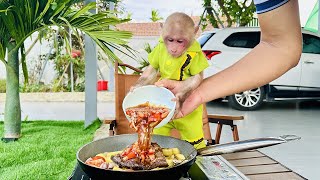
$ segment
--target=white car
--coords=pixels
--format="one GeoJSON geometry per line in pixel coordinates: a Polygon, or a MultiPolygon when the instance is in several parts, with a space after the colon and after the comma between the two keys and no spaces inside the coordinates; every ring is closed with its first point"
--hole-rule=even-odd
{"type": "MultiPolygon", "coordinates": [[[[265,101],[288,100],[319,100],[320,98],[320,36],[314,33],[302,29],[303,37],[303,52],[299,64],[277,79],[264,86],[226,97],[232,108],[240,110],[256,110],[265,101]]],[[[238,61],[260,42],[260,28],[244,27],[239,28],[228,28],[212,31],[204,32],[198,39],[201,45],[203,51],[206,55],[210,64],[210,66],[203,72],[205,77],[218,73],[238,61]]]]}

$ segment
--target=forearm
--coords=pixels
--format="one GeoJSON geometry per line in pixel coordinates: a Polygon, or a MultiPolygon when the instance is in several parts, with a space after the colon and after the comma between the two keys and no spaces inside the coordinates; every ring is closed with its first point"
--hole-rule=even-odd
{"type": "Polygon", "coordinates": [[[202,95],[203,101],[207,102],[208,101],[240,92],[250,89],[262,86],[275,79],[280,76],[292,67],[292,64],[286,62],[287,54],[276,48],[266,43],[260,43],[255,49],[237,63],[221,72],[207,79],[205,79],[198,89],[202,95]]]}
{"type": "Polygon", "coordinates": [[[159,71],[155,69],[151,66],[148,66],[142,74],[140,78],[138,80],[136,84],[137,85],[142,86],[146,85],[153,84],[157,81],[158,72],[159,71]]]}
{"type": "Polygon", "coordinates": [[[187,98],[201,83],[203,79],[203,76],[202,71],[201,73],[190,77],[187,79],[183,81],[182,80],[181,88],[179,88],[179,91],[175,93],[176,98],[178,99],[180,103],[183,103],[187,98]]]}
{"type": "Polygon", "coordinates": [[[203,79],[203,74],[202,72],[198,74],[190,77],[184,81],[184,91],[186,92],[190,92],[197,88],[201,83],[203,79]]]}
{"type": "Polygon", "coordinates": [[[200,96],[202,102],[206,102],[215,99],[254,88],[262,86],[279,77],[297,64],[300,58],[302,47],[301,28],[300,26],[297,0],[292,0],[283,6],[270,12],[259,15],[259,20],[261,28],[261,43],[257,46],[249,53],[239,61],[230,67],[211,77],[204,80],[202,84],[196,90],[200,96]]]}

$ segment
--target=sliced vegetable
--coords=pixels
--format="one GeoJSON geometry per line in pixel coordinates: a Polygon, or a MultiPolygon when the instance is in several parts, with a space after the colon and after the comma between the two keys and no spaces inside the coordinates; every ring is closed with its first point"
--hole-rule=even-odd
{"type": "Polygon", "coordinates": [[[114,166],[112,170],[120,171],[124,171],[124,169],[119,168],[121,167],[115,166],[114,166]]]}
{"type": "Polygon", "coordinates": [[[169,167],[173,167],[174,165],[173,160],[171,159],[166,159],[166,161],[169,167]]]}
{"type": "Polygon", "coordinates": [[[105,158],[97,155],[97,156],[92,157],[92,160],[96,160],[100,159],[104,161],[105,162],[106,161],[105,158]]]}
{"type": "Polygon", "coordinates": [[[136,155],[132,150],[130,153],[126,155],[127,159],[131,159],[137,156],[136,155]]]}
{"type": "Polygon", "coordinates": [[[149,156],[150,155],[155,153],[155,150],[151,148],[150,148],[148,152],[149,156]]]}
{"type": "Polygon", "coordinates": [[[185,156],[182,154],[175,154],[175,157],[179,160],[185,160],[185,156]]]}
{"type": "Polygon", "coordinates": [[[105,162],[106,162],[108,158],[106,154],[107,153],[103,153],[96,155],[97,159],[98,157],[102,157],[105,162]]]}
{"type": "Polygon", "coordinates": [[[177,148],[172,148],[173,154],[180,154],[180,150],[177,148]]]}
{"type": "Polygon", "coordinates": [[[162,151],[165,157],[166,155],[167,157],[172,155],[173,154],[172,149],[167,148],[169,149],[166,148],[162,149],[162,151]]]}

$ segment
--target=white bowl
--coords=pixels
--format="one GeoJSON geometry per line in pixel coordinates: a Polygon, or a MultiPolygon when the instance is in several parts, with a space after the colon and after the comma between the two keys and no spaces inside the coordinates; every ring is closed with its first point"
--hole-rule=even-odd
{"type": "Polygon", "coordinates": [[[169,90],[163,87],[158,87],[154,85],[146,85],[148,86],[143,86],[135,89],[131,92],[128,93],[124,99],[122,105],[123,111],[126,117],[129,121],[131,121],[130,117],[125,113],[125,110],[130,107],[136,106],[140,104],[146,103],[147,101],[152,104],[164,106],[170,109],[170,111],[167,117],[160,122],[156,127],[157,128],[158,128],[168,123],[172,118],[174,114],[176,105],[176,102],[171,100],[175,97],[173,93],[169,90]]]}

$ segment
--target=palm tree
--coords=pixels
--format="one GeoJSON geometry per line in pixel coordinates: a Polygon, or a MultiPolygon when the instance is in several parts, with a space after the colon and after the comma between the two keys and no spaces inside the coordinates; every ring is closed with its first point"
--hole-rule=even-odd
{"type": "Polygon", "coordinates": [[[72,5],[80,0],[0,0],[0,60],[4,63],[6,70],[6,81],[7,79],[6,92],[5,112],[4,121],[4,140],[14,140],[20,137],[21,133],[21,112],[19,90],[19,53],[20,53],[23,71],[26,81],[28,77],[25,59],[25,50],[24,43],[26,39],[36,32],[39,32],[52,26],[56,26],[63,30],[68,28],[73,30],[73,32],[81,31],[92,38],[103,51],[108,55],[109,59],[114,61],[117,58],[110,48],[118,49],[122,47],[128,48],[127,44],[127,40],[131,37],[131,33],[109,29],[109,25],[115,25],[127,21],[116,18],[105,12],[93,14],[88,11],[96,7],[96,3],[91,3],[83,7],[79,10],[75,10],[72,5]]]}
{"type": "Polygon", "coordinates": [[[163,18],[159,16],[158,10],[152,9],[150,21],[151,20],[152,22],[156,22],[163,19],[163,18]]]}

